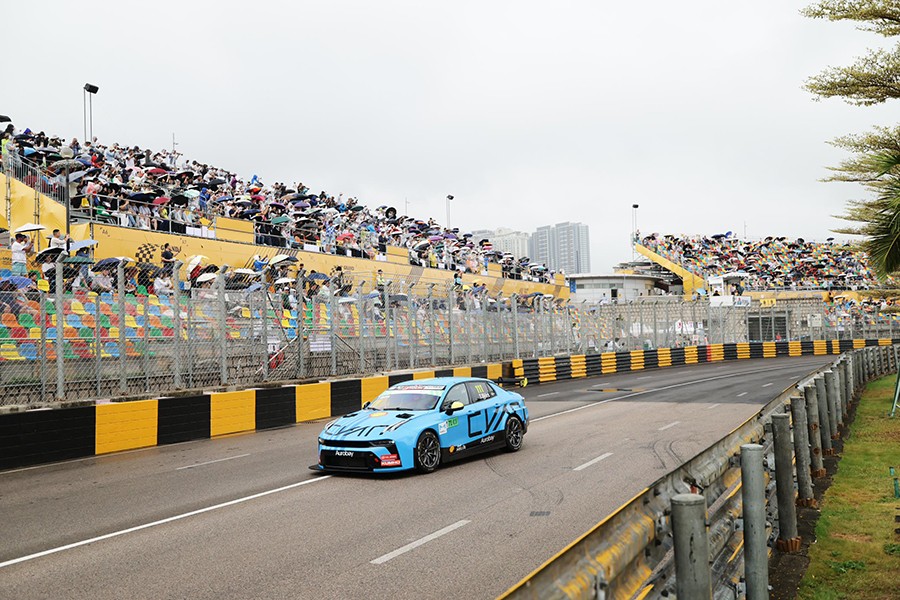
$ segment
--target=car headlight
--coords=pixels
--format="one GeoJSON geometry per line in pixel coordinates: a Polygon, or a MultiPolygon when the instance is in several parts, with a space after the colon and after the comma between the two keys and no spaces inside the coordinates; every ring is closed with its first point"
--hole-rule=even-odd
{"type": "Polygon", "coordinates": [[[371,447],[387,447],[392,446],[395,444],[394,440],[386,439],[376,440],[370,442],[371,447]]]}
{"type": "Polygon", "coordinates": [[[318,437],[318,441],[317,439],[319,445],[325,445],[325,441],[320,437],[318,437]]]}

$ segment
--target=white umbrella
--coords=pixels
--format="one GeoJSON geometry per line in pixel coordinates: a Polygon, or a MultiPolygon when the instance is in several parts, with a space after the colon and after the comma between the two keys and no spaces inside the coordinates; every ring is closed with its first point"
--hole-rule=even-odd
{"type": "Polygon", "coordinates": [[[21,226],[15,230],[15,233],[25,233],[29,232],[45,230],[47,228],[42,225],[31,223],[27,223],[21,226]]]}
{"type": "Polygon", "coordinates": [[[213,280],[217,277],[217,273],[210,272],[208,273],[204,273],[199,276],[196,281],[199,283],[202,283],[213,280]]]}
{"type": "Polygon", "coordinates": [[[237,268],[239,269],[235,269],[234,273],[237,274],[251,276],[256,276],[261,274],[251,269],[245,268],[237,268]]]}
{"type": "Polygon", "coordinates": [[[187,267],[188,272],[190,272],[200,264],[203,260],[208,258],[203,255],[195,255],[191,256],[188,262],[187,267]]]}
{"type": "Polygon", "coordinates": [[[273,266],[282,262],[287,261],[293,262],[297,262],[297,259],[295,257],[283,254],[279,254],[272,258],[269,263],[270,266],[273,266]]]}
{"type": "Polygon", "coordinates": [[[277,279],[274,283],[277,285],[291,284],[295,283],[295,280],[287,277],[277,279]]]}

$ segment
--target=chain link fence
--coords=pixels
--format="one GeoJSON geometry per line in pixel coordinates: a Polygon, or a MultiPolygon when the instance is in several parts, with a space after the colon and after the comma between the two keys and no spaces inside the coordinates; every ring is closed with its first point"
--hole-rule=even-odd
{"type": "Polygon", "coordinates": [[[620,304],[559,303],[553,297],[536,294],[497,299],[483,290],[423,283],[382,282],[374,286],[344,278],[339,287],[322,274],[318,280],[299,279],[274,291],[257,285],[244,290],[226,288],[224,276],[175,296],[84,292],[56,294],[33,291],[0,291],[0,405],[43,405],[96,398],[171,394],[179,390],[356,375],[398,370],[503,361],[515,358],[634,350],[734,342],[895,337],[895,313],[858,310],[813,299],[792,299],[717,306],[707,299],[687,302],[678,297],[651,297],[620,304]]]}

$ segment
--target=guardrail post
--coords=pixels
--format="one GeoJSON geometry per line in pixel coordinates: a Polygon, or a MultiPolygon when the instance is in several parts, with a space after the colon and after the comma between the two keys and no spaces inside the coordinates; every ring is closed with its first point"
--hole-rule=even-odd
{"type": "Polygon", "coordinates": [[[810,384],[803,389],[805,402],[808,425],[808,438],[810,442],[811,476],[815,478],[823,477],[826,473],[823,462],[820,421],[816,389],[815,385],[810,384]]]}
{"type": "Polygon", "coordinates": [[[804,397],[798,396],[792,396],[790,400],[793,422],[794,452],[796,459],[796,468],[798,488],[798,498],[797,503],[802,506],[811,506],[815,505],[811,475],[811,464],[808,421],[804,397]]]}
{"type": "Polygon", "coordinates": [[[825,381],[823,376],[819,375],[814,379],[817,399],[821,441],[823,456],[834,455],[832,441],[831,418],[829,414],[829,406],[827,398],[825,381]]]}
{"type": "Polygon", "coordinates": [[[777,544],[779,550],[787,552],[797,552],[800,548],[801,539],[798,534],[794,492],[793,461],[793,445],[791,440],[790,415],[786,414],[776,414],[771,417],[774,441],[775,459],[776,490],[778,509],[779,534],[777,544]]]}
{"type": "Polygon", "coordinates": [[[833,370],[825,371],[824,379],[826,390],[826,395],[828,404],[830,431],[832,440],[836,440],[840,438],[839,428],[841,424],[841,420],[839,412],[839,403],[836,397],[836,389],[833,370]]]}
{"type": "Polygon", "coordinates": [[[700,494],[678,494],[672,498],[672,523],[674,535],[674,549],[676,573],[676,592],[678,598],[695,599],[711,599],[711,577],[710,572],[708,535],[706,527],[706,499],[700,494]]]}
{"type": "Polygon", "coordinates": [[[518,298],[517,294],[512,294],[510,297],[510,303],[512,315],[513,333],[512,331],[513,345],[513,358],[518,359],[519,357],[519,341],[518,318],[518,298]]]}
{"type": "Polygon", "coordinates": [[[452,285],[448,287],[447,308],[447,325],[448,337],[449,359],[449,365],[455,365],[454,341],[453,328],[453,308],[455,301],[455,294],[452,285]]]}
{"type": "Polygon", "coordinates": [[[768,584],[768,556],[766,522],[766,499],[763,460],[764,450],[762,446],[757,444],[746,444],[741,446],[742,515],[743,519],[744,555],[744,576],[746,584],[746,600],[769,600],[768,584]]]}
{"type": "Polygon", "coordinates": [[[843,377],[842,379],[844,387],[844,400],[845,412],[849,412],[850,407],[852,400],[852,376],[851,357],[847,355],[843,364],[843,377]]]}
{"type": "Polygon", "coordinates": [[[832,368],[834,379],[834,387],[836,407],[836,412],[839,425],[843,426],[845,419],[844,417],[845,413],[844,406],[842,369],[840,364],[839,364],[832,368]]]}

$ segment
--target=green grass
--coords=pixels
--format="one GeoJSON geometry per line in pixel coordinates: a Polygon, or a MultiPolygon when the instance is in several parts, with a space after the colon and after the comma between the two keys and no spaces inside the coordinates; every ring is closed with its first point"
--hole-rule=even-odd
{"type": "Polygon", "coordinates": [[[842,600],[846,599],[897,600],[900,588],[900,541],[894,533],[894,515],[899,514],[900,500],[893,497],[893,482],[888,470],[890,466],[900,467],[900,417],[893,419],[887,417],[893,398],[894,375],[870,383],[863,396],[832,485],[826,492],[821,515],[816,527],[817,542],[809,548],[810,565],[801,583],[797,598],[801,600],[842,600]]]}

